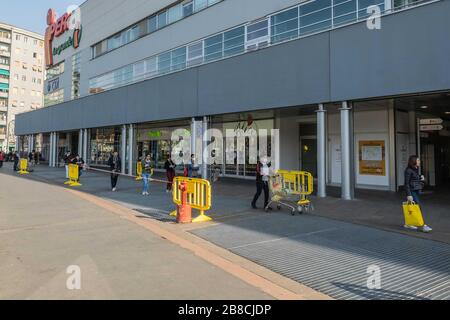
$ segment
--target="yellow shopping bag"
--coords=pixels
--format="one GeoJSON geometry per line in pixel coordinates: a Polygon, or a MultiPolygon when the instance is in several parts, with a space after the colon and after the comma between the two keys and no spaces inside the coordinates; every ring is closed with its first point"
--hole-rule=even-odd
{"type": "Polygon", "coordinates": [[[423,227],[425,225],[421,210],[419,205],[415,203],[411,202],[406,202],[403,204],[403,208],[405,219],[405,224],[409,226],[419,227],[423,227]]]}

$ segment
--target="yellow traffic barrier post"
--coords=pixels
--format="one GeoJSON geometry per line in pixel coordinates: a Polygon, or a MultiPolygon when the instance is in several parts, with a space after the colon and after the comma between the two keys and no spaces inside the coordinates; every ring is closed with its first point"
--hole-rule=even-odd
{"type": "Polygon", "coordinates": [[[28,169],[28,160],[26,159],[21,159],[20,162],[20,169],[18,173],[21,175],[25,175],[29,174],[28,169]]]}
{"type": "Polygon", "coordinates": [[[136,174],[137,176],[135,180],[138,181],[144,180],[143,179],[142,175],[143,173],[142,163],[139,161],[138,163],[137,161],[136,170],[136,174]]]}
{"type": "MultiPolygon", "coordinates": [[[[212,203],[212,196],[211,185],[209,181],[204,179],[181,177],[175,177],[173,184],[173,199],[174,203],[178,206],[182,204],[182,192],[179,187],[181,183],[185,182],[187,187],[187,204],[194,209],[199,210],[200,214],[197,218],[193,219],[192,222],[195,223],[207,222],[212,221],[212,218],[206,215],[205,212],[211,209],[212,203]]],[[[177,211],[173,211],[170,215],[175,217],[177,215],[177,211]]]]}
{"type": "Polygon", "coordinates": [[[83,185],[79,183],[79,169],[78,165],[74,164],[69,164],[69,181],[68,181],[64,183],[72,187],[78,187],[83,185]]]}

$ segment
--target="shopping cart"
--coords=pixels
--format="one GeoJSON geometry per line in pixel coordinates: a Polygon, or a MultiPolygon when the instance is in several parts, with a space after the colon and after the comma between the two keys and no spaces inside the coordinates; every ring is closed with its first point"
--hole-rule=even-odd
{"type": "Polygon", "coordinates": [[[280,210],[283,206],[291,210],[293,216],[297,213],[310,213],[314,210],[314,206],[308,197],[313,193],[313,177],[310,173],[298,171],[294,171],[278,170],[274,176],[270,177],[269,186],[272,196],[271,201],[265,209],[269,211],[272,204],[277,204],[277,209],[280,210]]]}

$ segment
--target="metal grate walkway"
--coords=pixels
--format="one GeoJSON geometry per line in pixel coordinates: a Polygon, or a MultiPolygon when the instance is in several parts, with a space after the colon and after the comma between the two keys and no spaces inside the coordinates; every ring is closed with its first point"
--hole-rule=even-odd
{"type": "Polygon", "coordinates": [[[192,231],[192,233],[296,281],[328,295],[333,298],[346,300],[351,299],[364,300],[368,299],[387,300],[432,299],[441,300],[450,300],[450,245],[379,230],[314,216],[301,216],[293,217],[282,214],[272,214],[235,221],[192,231]],[[369,266],[378,266],[381,272],[381,290],[368,290],[367,281],[370,276],[367,272],[369,266]]]}

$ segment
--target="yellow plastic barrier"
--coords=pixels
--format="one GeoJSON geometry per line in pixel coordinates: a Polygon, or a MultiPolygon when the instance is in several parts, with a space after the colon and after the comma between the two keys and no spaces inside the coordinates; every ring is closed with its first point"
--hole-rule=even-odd
{"type": "Polygon", "coordinates": [[[70,164],[68,165],[69,181],[65,182],[65,184],[70,186],[72,187],[76,187],[81,186],[83,185],[79,183],[79,169],[78,165],[74,164],[70,164]]]}
{"type": "Polygon", "coordinates": [[[300,205],[306,205],[310,204],[310,200],[307,199],[307,196],[309,196],[313,193],[314,189],[313,185],[314,179],[311,173],[300,171],[277,170],[277,174],[279,174],[281,178],[279,182],[282,184],[283,189],[288,189],[291,194],[295,194],[300,196],[300,201],[297,203],[300,205]]]}
{"type": "MultiPolygon", "coordinates": [[[[181,205],[182,193],[179,187],[182,182],[186,182],[188,190],[187,201],[192,208],[200,211],[200,215],[196,218],[192,220],[193,223],[206,222],[212,221],[212,218],[205,215],[205,211],[211,210],[212,202],[212,195],[210,182],[207,180],[194,178],[180,177],[175,177],[173,184],[173,200],[176,205],[181,205]]],[[[171,216],[177,216],[177,211],[171,212],[171,216]]]]}
{"type": "Polygon", "coordinates": [[[142,176],[143,172],[142,162],[138,161],[140,162],[137,162],[136,169],[136,174],[137,176],[135,180],[138,181],[139,181],[143,180],[142,176]]]}
{"type": "Polygon", "coordinates": [[[18,173],[22,175],[24,175],[29,174],[28,169],[28,160],[26,159],[21,159],[20,162],[20,169],[18,173]]]}

